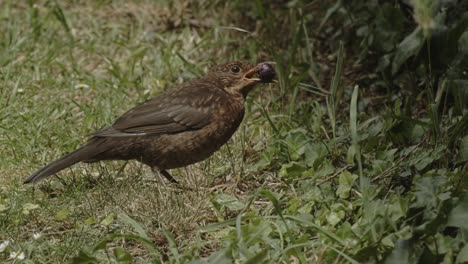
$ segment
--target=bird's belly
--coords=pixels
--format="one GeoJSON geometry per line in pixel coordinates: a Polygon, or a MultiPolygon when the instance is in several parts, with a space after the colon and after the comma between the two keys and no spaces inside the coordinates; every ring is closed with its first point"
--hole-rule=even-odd
{"type": "Polygon", "coordinates": [[[241,119],[233,122],[214,122],[201,130],[188,131],[181,133],[158,136],[158,140],[152,141],[153,147],[148,149],[156,150],[145,154],[143,158],[143,162],[151,166],[156,166],[161,169],[171,169],[186,166],[204,160],[210,156],[229,140],[240,124],[241,119]]]}

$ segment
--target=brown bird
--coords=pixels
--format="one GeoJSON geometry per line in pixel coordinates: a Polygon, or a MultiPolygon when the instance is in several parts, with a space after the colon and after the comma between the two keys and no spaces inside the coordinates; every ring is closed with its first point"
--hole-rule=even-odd
{"type": "Polygon", "coordinates": [[[86,145],[40,169],[25,180],[24,183],[32,183],[43,179],[79,162],[89,163],[104,160],[137,160],[151,167],[154,173],[158,171],[170,181],[176,182],[166,170],[186,166],[201,161],[209,157],[231,138],[243,119],[245,99],[247,95],[256,84],[263,82],[271,82],[275,75],[275,71],[270,63],[262,63],[255,65],[245,62],[236,61],[213,67],[203,78],[184,83],[130,110],[117,119],[113,125],[94,133],[86,145]]]}

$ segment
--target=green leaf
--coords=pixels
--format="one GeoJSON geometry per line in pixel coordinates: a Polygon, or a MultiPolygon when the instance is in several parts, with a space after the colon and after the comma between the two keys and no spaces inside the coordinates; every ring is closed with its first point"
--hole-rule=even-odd
{"type": "Polygon", "coordinates": [[[117,261],[117,263],[127,264],[132,263],[133,259],[132,257],[125,249],[121,248],[115,248],[114,250],[114,254],[117,261]]]}
{"type": "Polygon", "coordinates": [[[350,256],[344,253],[343,250],[339,250],[332,246],[327,246],[331,249],[340,255],[346,260],[348,261],[348,263],[354,264],[358,264],[361,263],[357,261],[350,256]]]}
{"type": "Polygon", "coordinates": [[[458,46],[460,54],[461,55],[468,55],[468,31],[464,33],[463,33],[458,41],[458,46]]]}
{"type": "Polygon", "coordinates": [[[346,158],[349,165],[354,165],[355,163],[356,149],[356,145],[352,144],[348,149],[346,158]]]}
{"type": "Polygon", "coordinates": [[[278,174],[279,177],[292,179],[301,177],[306,169],[306,168],[297,162],[293,162],[289,163],[283,164],[278,174]]]}
{"type": "Polygon", "coordinates": [[[73,34],[72,34],[70,26],[67,20],[67,16],[64,13],[62,8],[57,4],[56,4],[54,8],[51,10],[54,12],[52,12],[56,18],[61,24],[62,26],[65,30],[70,39],[70,41],[73,41],[73,34]]]}
{"type": "Polygon", "coordinates": [[[56,213],[55,218],[56,220],[61,221],[65,220],[66,219],[70,216],[71,213],[69,209],[68,208],[64,208],[60,210],[56,213]]]}
{"type": "Polygon", "coordinates": [[[77,256],[72,259],[71,263],[76,264],[89,264],[98,263],[98,259],[96,257],[89,253],[83,250],[80,250],[77,256]]]}
{"type": "Polygon", "coordinates": [[[340,41],[340,46],[338,52],[337,65],[336,63],[335,73],[331,83],[330,91],[330,95],[326,101],[328,113],[330,119],[330,123],[332,127],[333,137],[337,136],[336,135],[336,108],[339,101],[338,90],[340,86],[340,82],[342,77],[343,64],[344,58],[344,43],[340,41]]]}
{"type": "Polygon", "coordinates": [[[468,261],[468,244],[464,244],[466,245],[460,250],[456,259],[456,263],[467,263],[468,261]]]}
{"type": "Polygon", "coordinates": [[[202,260],[194,261],[190,263],[197,264],[210,264],[208,263],[215,264],[231,264],[233,261],[231,257],[230,259],[230,254],[228,249],[222,249],[218,251],[217,251],[209,256],[209,257],[202,260]]]}
{"type": "Polygon", "coordinates": [[[141,225],[133,219],[124,213],[120,213],[122,214],[119,214],[119,217],[122,221],[123,222],[133,227],[136,232],[137,232],[139,236],[147,240],[150,240],[147,234],[141,225]]]}
{"type": "Polygon", "coordinates": [[[396,198],[390,200],[389,202],[390,202],[388,210],[389,216],[391,220],[392,221],[396,223],[400,218],[404,218],[407,214],[409,205],[408,204],[408,200],[404,198],[400,197],[394,197],[396,198]]]}
{"type": "Polygon", "coordinates": [[[425,177],[418,179],[414,181],[415,189],[414,193],[416,200],[411,203],[411,208],[424,208],[428,211],[433,208],[436,208],[439,201],[437,197],[439,194],[443,192],[443,186],[447,183],[447,178],[443,176],[434,176],[432,177],[425,177]]]}
{"type": "Polygon", "coordinates": [[[304,215],[294,216],[286,215],[285,218],[296,222],[297,224],[304,225],[305,228],[310,227],[317,230],[317,231],[330,238],[336,242],[343,246],[345,245],[345,242],[339,237],[333,233],[328,231],[328,230],[314,223],[311,218],[311,215],[304,215]]]}
{"type": "Polygon", "coordinates": [[[412,244],[410,240],[398,240],[395,247],[391,253],[386,259],[385,262],[387,264],[392,264],[409,263],[410,255],[411,257],[412,248],[412,244]]]}
{"type": "Polygon", "coordinates": [[[39,208],[39,205],[37,204],[27,203],[23,205],[22,212],[25,215],[29,215],[31,211],[32,211],[39,208]]]}
{"type": "Polygon", "coordinates": [[[8,209],[8,207],[6,205],[2,204],[0,204],[0,212],[2,212],[8,209]]]}
{"type": "Polygon", "coordinates": [[[94,246],[92,250],[94,252],[96,252],[100,250],[105,249],[108,243],[112,242],[112,240],[110,239],[105,239],[98,241],[94,246]]]}
{"type": "Polygon", "coordinates": [[[396,74],[400,68],[409,58],[418,54],[424,43],[424,37],[423,32],[419,26],[398,45],[392,65],[392,74],[396,74]]]}
{"type": "Polygon", "coordinates": [[[268,248],[265,248],[257,254],[250,258],[244,263],[247,264],[253,264],[260,263],[268,256],[268,252],[269,252],[268,248]]]}
{"type": "Polygon", "coordinates": [[[289,133],[285,139],[285,141],[288,147],[288,152],[290,159],[294,161],[299,159],[304,153],[306,144],[307,144],[310,139],[305,135],[305,131],[302,131],[298,130],[298,131],[291,133],[289,133]]]}
{"type": "Polygon", "coordinates": [[[273,193],[273,192],[266,189],[263,189],[259,191],[259,194],[264,197],[271,201],[274,206],[276,207],[280,204],[279,203],[277,196],[279,197],[279,194],[273,193]]]}
{"type": "Polygon", "coordinates": [[[212,232],[220,230],[225,228],[229,226],[234,226],[236,222],[236,218],[232,218],[222,222],[211,224],[205,226],[200,228],[200,232],[212,232]]]}
{"type": "Polygon", "coordinates": [[[468,199],[464,198],[456,207],[452,209],[448,216],[447,225],[448,226],[450,226],[462,228],[468,230],[468,220],[467,222],[468,216],[468,199]]]}
{"type": "Polygon", "coordinates": [[[468,161],[468,135],[461,139],[460,148],[460,156],[461,160],[459,161],[463,162],[468,161]]]}
{"type": "Polygon", "coordinates": [[[332,226],[336,226],[342,220],[344,216],[344,212],[342,211],[331,211],[326,217],[328,223],[332,226]]]}
{"type": "Polygon", "coordinates": [[[111,213],[105,217],[100,223],[101,225],[108,226],[114,222],[115,214],[113,213],[111,213]]]}
{"type": "Polygon", "coordinates": [[[424,170],[426,167],[434,161],[434,158],[433,158],[429,156],[425,156],[427,157],[423,157],[416,162],[415,163],[414,165],[417,170],[420,171],[424,170]]]}
{"type": "Polygon", "coordinates": [[[341,198],[345,199],[349,197],[349,193],[353,186],[358,176],[350,173],[349,171],[345,170],[340,174],[339,181],[339,185],[337,191],[336,189],[336,194],[341,198]]]}
{"type": "Polygon", "coordinates": [[[91,217],[87,218],[84,222],[85,225],[91,225],[96,224],[96,219],[94,217],[91,217]]]}
{"type": "Polygon", "coordinates": [[[351,100],[350,109],[350,128],[353,145],[357,145],[358,141],[358,133],[357,129],[358,125],[358,119],[357,108],[359,91],[358,86],[355,86],[353,92],[351,100]]]}
{"type": "Polygon", "coordinates": [[[321,143],[312,143],[310,142],[305,145],[304,150],[304,161],[307,166],[312,167],[316,169],[323,163],[324,159],[328,154],[326,147],[321,143]]]}
{"type": "Polygon", "coordinates": [[[168,242],[169,249],[174,257],[176,257],[176,258],[180,256],[180,253],[179,255],[177,244],[172,233],[168,230],[165,228],[164,227],[163,232],[168,242]]]}
{"type": "Polygon", "coordinates": [[[94,250],[92,251],[96,252],[97,250],[104,249],[108,243],[112,242],[113,240],[120,239],[133,240],[140,243],[145,245],[149,252],[151,256],[156,257],[154,258],[159,259],[161,255],[157,249],[153,242],[140,236],[139,236],[132,234],[113,234],[108,237],[100,241],[96,244],[94,250]]]}
{"type": "Polygon", "coordinates": [[[229,210],[236,211],[241,210],[244,208],[244,204],[241,202],[240,202],[238,198],[232,195],[222,193],[215,195],[215,202],[220,205],[229,209],[229,210]]]}

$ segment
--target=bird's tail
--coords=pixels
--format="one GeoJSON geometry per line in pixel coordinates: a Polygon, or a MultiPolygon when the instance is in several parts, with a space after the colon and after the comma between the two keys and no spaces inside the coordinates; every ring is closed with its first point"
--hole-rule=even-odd
{"type": "Polygon", "coordinates": [[[94,142],[90,142],[90,143],[80,148],[57,160],[40,169],[30,176],[24,181],[24,184],[37,182],[66,168],[71,166],[81,161],[89,160],[96,154],[95,150],[96,148],[94,142]]]}

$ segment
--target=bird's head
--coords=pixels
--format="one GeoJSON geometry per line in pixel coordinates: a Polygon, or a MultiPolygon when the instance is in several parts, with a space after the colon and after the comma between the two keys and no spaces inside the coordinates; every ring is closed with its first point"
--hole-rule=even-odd
{"type": "Polygon", "coordinates": [[[275,71],[271,63],[260,63],[256,65],[246,62],[237,61],[215,66],[208,71],[207,78],[208,78],[229,93],[234,94],[242,94],[245,98],[249,91],[257,84],[271,82],[275,76],[275,71]]]}

